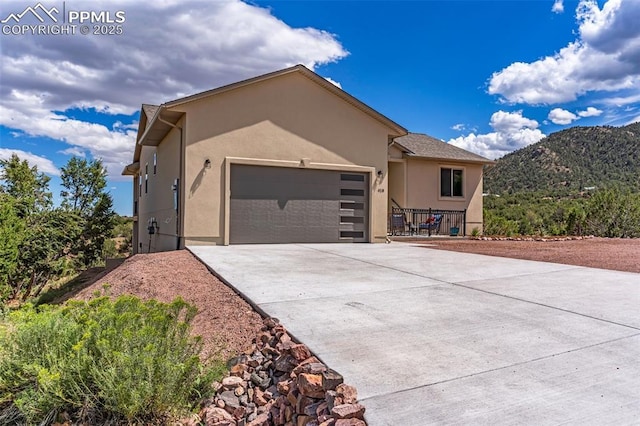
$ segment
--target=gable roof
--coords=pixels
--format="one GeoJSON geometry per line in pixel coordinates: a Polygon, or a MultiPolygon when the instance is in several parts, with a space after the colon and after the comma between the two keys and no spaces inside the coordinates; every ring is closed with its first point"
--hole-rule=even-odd
{"type": "Polygon", "coordinates": [[[445,160],[486,164],[493,164],[493,161],[481,156],[457,147],[428,135],[419,133],[411,133],[394,139],[394,143],[404,149],[406,155],[410,157],[430,159],[445,160]]]}

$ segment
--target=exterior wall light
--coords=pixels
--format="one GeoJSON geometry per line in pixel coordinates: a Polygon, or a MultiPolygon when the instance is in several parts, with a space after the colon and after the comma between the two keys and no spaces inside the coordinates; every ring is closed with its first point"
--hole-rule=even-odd
{"type": "Polygon", "coordinates": [[[207,169],[210,169],[211,167],[211,163],[210,159],[207,158],[204,163],[204,167],[207,169]]]}

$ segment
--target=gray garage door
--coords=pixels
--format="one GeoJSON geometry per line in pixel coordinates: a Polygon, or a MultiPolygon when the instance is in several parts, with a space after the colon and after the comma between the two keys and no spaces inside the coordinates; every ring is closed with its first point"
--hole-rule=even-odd
{"type": "Polygon", "coordinates": [[[231,165],[230,235],[230,244],[249,243],[362,242],[368,241],[368,174],[318,170],[238,165],[231,165]]]}

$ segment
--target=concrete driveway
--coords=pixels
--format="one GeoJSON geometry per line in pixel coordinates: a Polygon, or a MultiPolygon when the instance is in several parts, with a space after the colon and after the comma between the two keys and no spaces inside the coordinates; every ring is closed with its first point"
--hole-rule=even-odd
{"type": "Polygon", "coordinates": [[[442,251],[403,243],[381,244],[320,244],[189,247],[192,252],[269,315],[279,318],[288,330],[330,366],[344,375],[345,381],[356,386],[370,425],[484,424],[617,424],[638,424],[640,417],[640,274],[442,251]]]}

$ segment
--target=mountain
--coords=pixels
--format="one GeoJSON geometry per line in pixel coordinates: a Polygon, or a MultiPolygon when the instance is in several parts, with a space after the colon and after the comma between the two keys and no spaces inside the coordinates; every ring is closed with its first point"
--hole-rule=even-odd
{"type": "Polygon", "coordinates": [[[640,191],[640,122],[621,127],[604,126],[584,127],[575,127],[551,134],[538,142],[502,157],[495,165],[487,167],[484,176],[484,191],[496,194],[504,192],[535,191],[581,190],[592,187],[603,187],[617,184],[628,187],[635,191],[640,191]]]}

